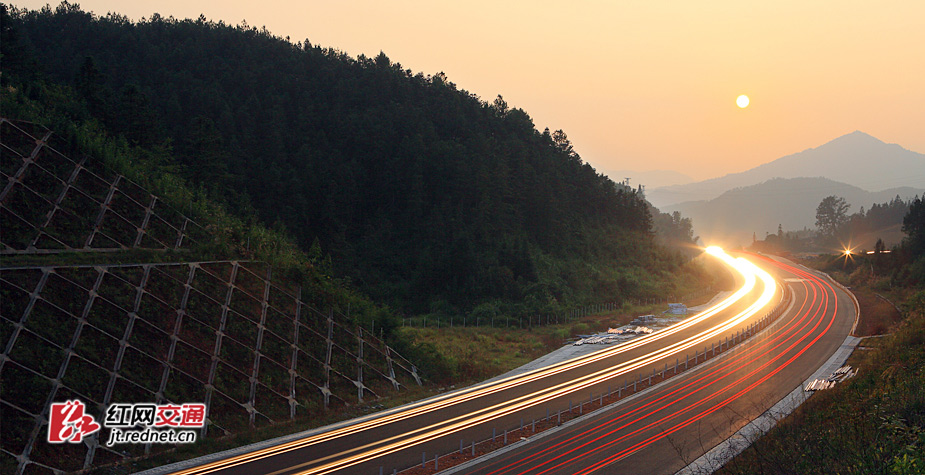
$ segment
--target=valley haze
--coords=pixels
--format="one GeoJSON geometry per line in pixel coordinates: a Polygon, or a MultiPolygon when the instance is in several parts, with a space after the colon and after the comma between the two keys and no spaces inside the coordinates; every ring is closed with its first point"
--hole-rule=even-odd
{"type": "Polygon", "coordinates": [[[876,203],[884,203],[898,197],[906,202],[925,193],[925,155],[908,150],[897,144],[888,144],[858,130],[819,146],[786,156],[743,172],[692,183],[646,188],[646,199],[663,212],[678,212],[692,219],[695,231],[703,242],[722,242],[728,245],[747,245],[753,238],[762,239],[769,233],[776,233],[779,225],[785,230],[813,229],[815,225],[815,208],[824,197],[833,195],[843,197],[851,207],[848,214],[855,213],[876,203]]]}

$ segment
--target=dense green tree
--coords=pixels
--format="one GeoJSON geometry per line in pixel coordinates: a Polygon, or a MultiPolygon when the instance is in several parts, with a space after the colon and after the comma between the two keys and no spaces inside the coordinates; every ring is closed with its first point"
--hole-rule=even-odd
{"type": "Polygon", "coordinates": [[[123,87],[113,122],[114,129],[123,135],[133,145],[145,147],[150,147],[158,141],[159,135],[159,129],[158,120],[153,111],[146,95],[134,84],[129,84],[123,87]]]}
{"type": "Polygon", "coordinates": [[[909,209],[903,220],[903,224],[902,231],[907,234],[906,241],[916,255],[920,255],[925,252],[925,200],[917,197],[909,204],[909,209]]]}
{"type": "Polygon", "coordinates": [[[683,216],[677,211],[670,213],[661,213],[656,209],[652,207],[653,224],[656,235],[664,241],[671,244],[685,246],[694,245],[698,238],[693,235],[693,224],[691,219],[683,216]]]}
{"type": "Polygon", "coordinates": [[[181,152],[185,162],[185,173],[192,183],[196,183],[211,189],[220,188],[225,182],[227,177],[228,157],[223,139],[211,119],[201,116],[196,116],[190,122],[181,152]]]}
{"type": "Polygon", "coordinates": [[[103,78],[92,57],[86,56],[81,64],[75,79],[75,89],[86,102],[92,114],[99,117],[107,117],[111,113],[105,109],[105,97],[106,93],[103,89],[103,78]]]}
{"type": "MultiPolygon", "coordinates": [[[[458,87],[442,73],[428,76],[405,69],[380,52],[375,58],[355,57],[305,41],[297,45],[250,25],[230,26],[205,19],[179,20],[154,15],[137,23],[115,14],[98,17],[64,3],[38,11],[10,10],[9,25],[33,49],[44,75],[78,89],[93,117],[139,148],[160,147],[191,185],[209,190],[247,217],[253,212],[267,226],[280,222],[305,250],[317,242],[337,269],[376,298],[412,311],[427,310],[435,300],[465,310],[491,298],[518,300],[541,287],[559,304],[629,295],[640,290],[615,276],[628,274],[624,269],[656,265],[659,251],[653,240],[653,216],[639,192],[617,185],[582,161],[563,130],[539,132],[528,113],[507,103],[501,96],[489,103],[458,87]],[[619,289],[621,296],[593,295],[602,289],[619,289]]],[[[691,240],[689,219],[668,217],[680,238],[691,240]]]]}
{"type": "Polygon", "coordinates": [[[20,36],[18,31],[14,26],[13,18],[11,18],[9,10],[6,4],[0,2],[0,45],[2,45],[2,51],[0,51],[0,64],[2,64],[3,74],[0,74],[0,84],[7,87],[11,75],[17,75],[22,76],[29,71],[29,76],[22,79],[31,79],[31,73],[35,70],[28,65],[32,59],[25,49],[20,40],[20,36]]]}
{"type": "Polygon", "coordinates": [[[822,235],[831,238],[835,237],[836,233],[840,226],[846,222],[848,217],[847,212],[850,206],[844,198],[835,196],[827,196],[821,201],[816,210],[816,225],[822,235]]]}
{"type": "Polygon", "coordinates": [[[903,201],[899,195],[892,200],[881,204],[874,203],[867,211],[862,206],[858,212],[846,217],[835,232],[835,234],[844,238],[847,237],[849,241],[854,237],[860,236],[868,233],[875,232],[897,225],[901,225],[910,207],[910,202],[903,201]]]}

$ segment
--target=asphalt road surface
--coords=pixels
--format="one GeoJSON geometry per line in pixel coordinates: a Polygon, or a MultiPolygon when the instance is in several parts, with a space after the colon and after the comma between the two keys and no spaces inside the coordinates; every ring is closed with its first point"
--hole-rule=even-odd
{"type": "Polygon", "coordinates": [[[596,473],[617,474],[673,474],[728,437],[769,408],[809,377],[835,352],[851,331],[856,318],[855,304],[849,295],[826,279],[786,263],[755,256],[756,262],[773,272],[794,291],[792,305],[776,322],[742,345],[698,368],[670,379],[655,391],[624,404],[619,404],[526,446],[468,468],[465,473],[501,475],[557,473],[580,474],[596,473]]]}
{"type": "Polygon", "coordinates": [[[648,376],[655,374],[654,384],[666,380],[648,392],[607,407],[586,418],[513,451],[487,459],[476,467],[467,467],[465,473],[519,474],[524,473],[673,473],[739,429],[797,386],[834,352],[853,326],[856,308],[848,295],[819,277],[756,255],[748,258],[777,277],[778,283],[761,277],[761,272],[727,256],[719,256],[735,267],[741,289],[716,306],[657,333],[546,368],[446,394],[310,433],[297,439],[244,454],[225,454],[222,459],[176,473],[271,474],[379,474],[421,465],[423,458],[432,462],[433,453],[444,454],[508,430],[589,399],[631,388],[634,380],[648,384],[648,376]],[[780,316],[771,321],[768,314],[777,306],[780,316]]]}

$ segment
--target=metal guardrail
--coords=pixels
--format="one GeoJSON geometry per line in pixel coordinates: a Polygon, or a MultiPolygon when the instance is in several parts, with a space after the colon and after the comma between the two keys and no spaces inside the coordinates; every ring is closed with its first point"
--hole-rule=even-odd
{"type": "Polygon", "coordinates": [[[688,354],[683,361],[678,357],[673,368],[666,363],[663,368],[654,368],[652,373],[636,373],[631,379],[625,379],[614,387],[609,386],[606,392],[593,394],[575,404],[570,399],[568,408],[553,410],[547,408],[545,417],[522,418],[519,426],[491,428],[492,437],[480,440],[459,441],[459,449],[445,454],[421,454],[421,464],[401,469],[392,466],[388,472],[385,466],[380,466],[378,473],[382,475],[386,473],[399,474],[403,473],[430,474],[454,467],[449,473],[465,473],[465,466],[457,467],[478,457],[533,436],[546,430],[555,428],[595,410],[599,410],[641,393],[657,384],[717,357],[769,327],[780,317],[792,300],[792,293],[788,286],[781,286],[781,297],[775,307],[756,322],[744,329],[721,338],[701,351],[695,350],[694,359],[688,354]]]}

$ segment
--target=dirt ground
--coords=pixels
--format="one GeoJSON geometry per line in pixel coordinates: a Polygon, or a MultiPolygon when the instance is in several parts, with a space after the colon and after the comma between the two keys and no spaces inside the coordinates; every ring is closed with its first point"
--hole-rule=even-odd
{"type": "Polygon", "coordinates": [[[901,314],[894,305],[871,290],[866,288],[853,288],[852,291],[855,295],[860,305],[860,316],[857,328],[855,332],[855,336],[862,337],[876,335],[881,335],[890,332],[895,325],[901,320],[901,314]]]}

